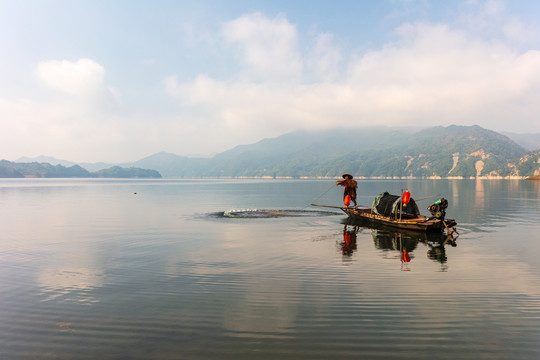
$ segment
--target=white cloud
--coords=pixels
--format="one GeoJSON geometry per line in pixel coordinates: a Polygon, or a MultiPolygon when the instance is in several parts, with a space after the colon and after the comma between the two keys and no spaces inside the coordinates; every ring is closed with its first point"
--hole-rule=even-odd
{"type": "Polygon", "coordinates": [[[485,13],[489,16],[496,16],[500,15],[504,13],[506,9],[506,7],[503,1],[501,0],[489,0],[482,4],[485,13]]]}
{"type": "Polygon", "coordinates": [[[296,78],[300,76],[302,71],[302,62],[300,53],[298,49],[298,37],[296,26],[292,24],[283,16],[279,16],[274,19],[270,19],[259,13],[244,15],[224,25],[222,31],[225,41],[239,45],[243,53],[243,61],[252,75],[263,79],[270,80],[277,78],[283,80],[292,77],[296,78]]]}
{"type": "Polygon", "coordinates": [[[340,49],[334,44],[332,34],[321,34],[317,36],[316,41],[310,54],[308,61],[309,68],[313,71],[317,78],[325,81],[329,81],[337,78],[340,73],[341,63],[342,57],[340,49]]]}
{"type": "Polygon", "coordinates": [[[518,44],[522,44],[533,43],[537,39],[537,35],[538,31],[535,29],[516,18],[513,18],[506,22],[502,28],[503,33],[506,39],[510,41],[518,44]]]}
{"type": "Polygon", "coordinates": [[[97,91],[103,86],[103,81],[105,72],[103,67],[92,60],[88,59],[81,59],[74,63],[65,60],[59,61],[54,60],[42,62],[38,66],[38,74],[41,80],[49,86],[58,90],[75,95],[84,96],[97,91]]]}
{"type": "Polygon", "coordinates": [[[501,0],[489,0],[485,1],[475,1],[463,2],[461,5],[461,10],[458,17],[458,21],[472,34],[476,36],[482,36],[488,39],[498,39],[495,41],[505,42],[517,45],[533,44],[539,40],[537,27],[531,24],[526,24],[516,17],[508,13],[505,2],[501,0]]]}
{"type": "MultiPolygon", "coordinates": [[[[230,81],[216,80],[207,75],[200,74],[191,82],[178,83],[175,78],[168,78],[168,90],[171,95],[180,99],[184,105],[212,109],[207,115],[230,131],[272,136],[300,128],[321,128],[337,126],[406,125],[411,124],[424,126],[456,124],[471,125],[476,124],[497,130],[508,129],[508,118],[513,117],[513,131],[531,131],[530,121],[518,117],[537,112],[540,108],[536,101],[540,86],[540,53],[536,51],[519,52],[509,47],[475,38],[468,33],[452,29],[446,25],[417,23],[404,25],[397,30],[398,41],[348,60],[348,71],[341,78],[337,69],[342,59],[329,34],[319,35],[309,58],[304,61],[310,66],[297,65],[295,69],[311,69],[313,73],[311,77],[323,81],[302,83],[300,75],[280,82],[259,80],[258,76],[246,77],[232,76],[230,81]]],[[[249,24],[252,29],[268,27],[259,39],[257,31],[248,31],[249,45],[256,49],[263,49],[262,45],[256,47],[257,40],[279,38],[283,30],[273,26],[274,21],[257,14],[242,17],[230,23],[243,29],[237,24],[249,24]]],[[[259,58],[246,51],[246,64],[261,67],[269,61],[256,62],[259,58]]],[[[291,47],[294,42],[289,42],[286,53],[295,54],[300,51],[291,47]]],[[[241,38],[240,30],[228,33],[231,38],[241,38]]],[[[276,62],[278,69],[284,57],[278,57],[276,62]]]]}
{"type": "Polygon", "coordinates": [[[75,62],[50,60],[39,63],[36,72],[39,80],[50,88],[59,91],[60,95],[46,100],[28,99],[14,100],[0,99],[0,117],[2,121],[2,131],[0,135],[3,156],[14,160],[18,154],[33,156],[45,154],[58,157],[84,161],[88,159],[102,160],[107,158],[115,144],[120,145],[125,142],[126,126],[130,126],[125,114],[119,112],[118,92],[104,82],[105,69],[93,60],[81,59],[75,62]]]}
{"type": "Polygon", "coordinates": [[[101,65],[90,59],[79,59],[78,61],[72,62],[65,60],[53,60],[41,62],[37,68],[37,73],[39,78],[43,83],[52,88],[68,94],[74,95],[83,101],[90,102],[94,107],[98,106],[107,109],[113,109],[119,102],[119,92],[112,87],[106,85],[104,81],[105,69],[101,65]]]}

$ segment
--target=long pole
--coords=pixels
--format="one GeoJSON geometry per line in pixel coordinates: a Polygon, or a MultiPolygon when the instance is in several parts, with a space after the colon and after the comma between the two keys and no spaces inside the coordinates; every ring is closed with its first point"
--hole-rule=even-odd
{"type": "MultiPolygon", "coordinates": [[[[311,204],[309,205],[315,206],[324,207],[340,209],[344,209],[345,207],[326,205],[315,204],[311,204]]],[[[371,208],[367,207],[362,206],[358,207],[358,210],[368,210],[371,208]]]]}
{"type": "Polygon", "coordinates": [[[400,222],[402,219],[402,215],[403,199],[403,189],[401,189],[400,207],[400,220],[399,218],[400,222]]]}
{"type": "Polygon", "coordinates": [[[327,205],[311,204],[313,206],[325,207],[332,208],[343,209],[344,207],[335,206],[327,205]]]}

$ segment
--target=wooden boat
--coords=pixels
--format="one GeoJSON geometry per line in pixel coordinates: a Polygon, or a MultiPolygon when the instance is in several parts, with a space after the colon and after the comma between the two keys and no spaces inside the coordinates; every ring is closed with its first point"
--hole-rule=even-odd
{"type": "Polygon", "coordinates": [[[359,221],[364,223],[379,224],[394,228],[425,232],[434,231],[442,232],[445,229],[450,231],[457,225],[454,219],[440,219],[432,217],[420,216],[412,218],[402,217],[401,219],[397,218],[393,218],[377,214],[372,212],[371,208],[347,208],[343,207],[342,210],[353,220],[359,221]]]}
{"type": "MultiPolygon", "coordinates": [[[[407,210],[400,203],[402,198],[400,197],[384,193],[376,197],[372,207],[360,207],[354,208],[312,204],[314,206],[320,206],[340,209],[349,216],[350,220],[354,221],[360,225],[374,226],[381,225],[386,227],[423,232],[443,232],[445,229],[448,234],[455,232],[456,221],[452,219],[444,219],[446,206],[443,208],[436,206],[437,202],[433,204],[428,208],[433,216],[429,217],[420,215],[414,199],[410,199],[410,204],[407,210]],[[381,211],[379,204],[382,198],[388,198],[385,205],[386,211],[381,211]],[[386,213],[382,216],[381,212],[386,213]]],[[[442,199],[445,203],[447,204],[446,200],[442,199]]]]}

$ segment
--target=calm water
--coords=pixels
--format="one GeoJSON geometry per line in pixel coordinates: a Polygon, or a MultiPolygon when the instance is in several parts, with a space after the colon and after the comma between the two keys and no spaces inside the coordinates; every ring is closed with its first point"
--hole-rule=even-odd
{"type": "MultiPolygon", "coordinates": [[[[402,188],[408,188],[415,199],[440,194],[450,201],[447,217],[457,219],[460,235],[453,244],[440,237],[419,236],[344,225],[345,216],[328,209],[310,207],[310,203],[340,205],[342,190],[329,181],[237,181],[5,180],[0,180],[0,359],[323,359],[367,358],[395,359],[540,359],[540,182],[517,181],[455,180],[359,181],[359,204],[370,205],[374,196],[385,190],[398,194],[402,188]],[[251,212],[245,209],[262,209],[267,211],[251,212]]],[[[434,198],[418,202],[424,213],[434,198]]]]}

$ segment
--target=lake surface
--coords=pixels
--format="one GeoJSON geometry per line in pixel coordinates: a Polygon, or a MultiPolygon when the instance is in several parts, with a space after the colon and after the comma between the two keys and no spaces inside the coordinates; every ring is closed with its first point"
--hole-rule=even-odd
{"type": "Polygon", "coordinates": [[[456,218],[460,235],[453,241],[438,237],[407,234],[346,225],[346,216],[330,209],[311,207],[311,203],[341,205],[342,190],[330,180],[116,180],[0,179],[0,359],[474,359],[540,359],[540,182],[508,180],[359,180],[359,204],[368,205],[383,190],[396,194],[407,187],[423,212],[437,198],[417,199],[439,194],[449,200],[447,218],[456,218]]]}

